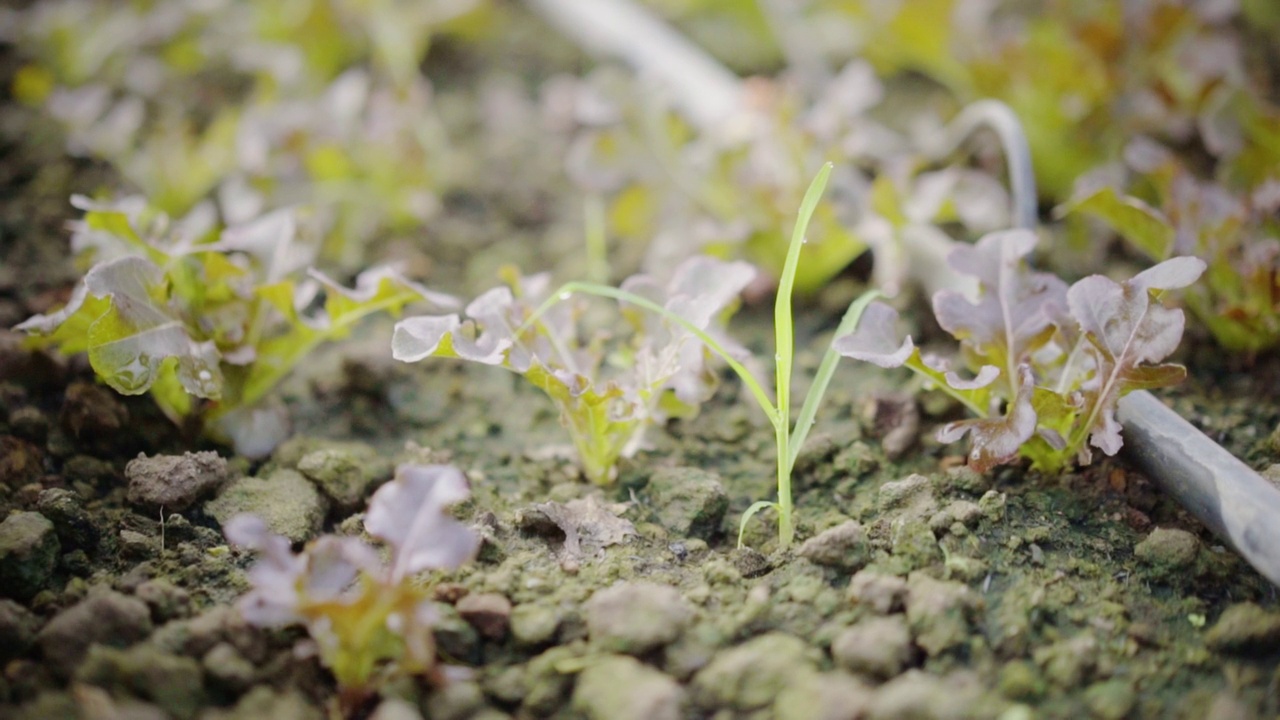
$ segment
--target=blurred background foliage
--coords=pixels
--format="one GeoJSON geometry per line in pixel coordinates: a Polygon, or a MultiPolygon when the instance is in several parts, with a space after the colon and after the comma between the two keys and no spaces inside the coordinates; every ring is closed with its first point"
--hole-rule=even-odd
{"type": "MultiPolygon", "coordinates": [[[[70,153],[106,162],[120,179],[96,193],[103,200],[135,194],[174,219],[196,215],[209,233],[283,207],[296,210],[300,236],[316,243],[321,265],[348,275],[376,262],[398,260],[416,277],[450,267],[444,283],[465,292],[487,284],[497,267],[510,263],[577,277],[588,271],[583,229],[598,210],[609,243],[608,274],[617,279],[641,268],[662,272],[696,251],[749,259],[776,275],[783,256],[783,235],[808,180],[824,160],[837,161],[831,193],[819,209],[798,288],[810,294],[826,287],[869,248],[875,256],[873,281],[894,291],[909,284],[921,237],[968,239],[1009,223],[999,147],[981,138],[940,157],[934,141],[962,105],[984,97],[1005,101],[1026,126],[1039,184],[1042,216],[1102,184],[1143,205],[1179,239],[1177,250],[1216,257],[1221,263],[1196,311],[1226,346],[1252,351],[1277,343],[1274,245],[1280,162],[1279,8],[1267,0],[648,0],[644,4],[744,79],[744,121],[731,132],[697,126],[682,116],[670,90],[611,62],[595,62],[543,26],[525,3],[508,0],[189,0],[151,1],[51,0],[4,11],[2,36],[26,57],[11,86],[13,96],[61,123],[70,153]],[[1138,158],[1151,145],[1173,154],[1183,181],[1138,158]],[[1245,298],[1232,273],[1249,278],[1245,298]]],[[[1087,213],[1070,213],[1054,227],[1073,255],[1050,259],[1075,274],[1096,270],[1115,235],[1087,213]]]]}

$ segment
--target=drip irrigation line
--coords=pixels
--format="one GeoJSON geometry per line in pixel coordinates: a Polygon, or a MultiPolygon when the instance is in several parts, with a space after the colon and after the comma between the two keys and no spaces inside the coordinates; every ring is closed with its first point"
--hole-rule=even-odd
{"type": "Polygon", "coordinates": [[[1123,425],[1127,456],[1150,478],[1226,542],[1273,584],[1280,586],[1280,490],[1146,391],[1132,392],[1119,401],[1117,417],[1123,425]]]}
{"type": "Polygon", "coordinates": [[[673,97],[688,119],[704,130],[715,128],[739,113],[744,106],[744,91],[741,80],[714,58],[664,22],[629,0],[526,0],[546,21],[589,53],[619,58],[628,63],[643,78],[655,78],[673,93],[673,97]]]}
{"type": "Polygon", "coordinates": [[[940,141],[931,154],[941,157],[951,154],[969,137],[984,126],[997,134],[1004,151],[1012,197],[1011,221],[1014,227],[1034,231],[1038,223],[1038,205],[1034,172],[1028,143],[1019,118],[1007,104],[996,100],[987,99],[969,103],[944,129],[940,141]]]}

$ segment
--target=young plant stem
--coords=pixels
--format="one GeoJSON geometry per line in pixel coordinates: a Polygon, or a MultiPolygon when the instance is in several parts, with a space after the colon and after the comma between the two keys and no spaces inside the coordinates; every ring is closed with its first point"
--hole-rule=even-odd
{"type": "Polygon", "coordinates": [[[604,199],[598,194],[588,194],[584,200],[585,250],[587,263],[586,274],[590,281],[602,284],[607,283],[609,274],[606,211],[604,199]]]}
{"type": "Polygon", "coordinates": [[[782,548],[788,547],[794,538],[794,530],[791,480],[790,391],[794,354],[794,336],[792,296],[801,250],[806,241],[808,226],[827,183],[833,166],[828,162],[823,165],[804,195],[788,249],[776,296],[774,312],[776,405],[778,420],[774,425],[777,449],[777,510],[779,517],[779,543],[782,548]]]}

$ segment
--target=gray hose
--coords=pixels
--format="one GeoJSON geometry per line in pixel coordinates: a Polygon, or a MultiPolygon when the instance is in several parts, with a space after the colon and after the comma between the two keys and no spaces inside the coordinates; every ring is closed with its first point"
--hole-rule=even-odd
{"type": "Polygon", "coordinates": [[[1271,582],[1280,587],[1280,491],[1149,393],[1141,390],[1120,399],[1117,416],[1123,425],[1127,454],[1145,473],[1234,549],[1271,582]]]}
{"type": "MultiPolygon", "coordinates": [[[[1154,481],[1233,548],[1268,580],[1280,587],[1280,491],[1145,390],[1135,391],[1120,399],[1116,418],[1122,423],[1126,449],[1133,461],[1154,481]]],[[[1000,137],[1007,159],[1013,198],[1015,226],[1032,229],[1036,226],[1036,187],[1028,145],[1019,119],[1006,105],[990,99],[970,104],[949,124],[941,147],[946,155],[982,124],[993,128],[1000,137]]]]}
{"type": "Polygon", "coordinates": [[[1011,219],[1013,227],[1034,230],[1038,221],[1038,205],[1034,172],[1028,143],[1019,119],[1009,106],[1000,101],[988,99],[974,102],[968,105],[946,126],[939,142],[932,152],[935,158],[948,155],[977,130],[985,126],[996,133],[1004,150],[1012,195],[1012,208],[1011,219]]]}

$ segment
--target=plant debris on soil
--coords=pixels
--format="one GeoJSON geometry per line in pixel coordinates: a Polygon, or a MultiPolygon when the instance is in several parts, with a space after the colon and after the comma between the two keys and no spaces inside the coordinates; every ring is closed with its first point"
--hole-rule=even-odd
{"type": "MultiPolygon", "coordinates": [[[[908,718],[1271,718],[1280,716],[1280,601],[1276,589],[1119,455],[1061,475],[1039,475],[1018,464],[980,474],[964,465],[963,447],[939,445],[929,429],[958,415],[952,403],[908,388],[909,378],[850,363],[840,367],[820,423],[796,461],[797,545],[781,551],[765,512],[748,525],[740,548],[738,520],[750,504],[773,493],[773,432],[730,375],[696,418],[672,420],[603,487],[582,481],[554,409],[537,390],[500,371],[443,362],[409,367],[389,358],[390,321],[361,327],[350,345],[322,350],[278,391],[293,417],[293,436],[264,460],[249,460],[170,422],[147,396],[123,397],[97,383],[86,361],[25,349],[18,334],[0,329],[0,719],[297,720],[330,717],[337,688],[299,630],[250,627],[232,606],[248,587],[249,554],[229,549],[221,525],[237,512],[253,512],[298,546],[324,532],[359,536],[366,501],[404,463],[452,463],[466,472],[473,496],[452,512],[482,537],[476,560],[457,571],[424,576],[439,616],[434,633],[445,676],[388,683],[354,713],[379,720],[499,720],[506,718],[836,720],[908,718]]],[[[0,119],[0,328],[59,306],[78,277],[66,251],[67,197],[96,188],[112,172],[101,164],[65,156],[62,138],[31,109],[5,97],[0,119]]],[[[1280,486],[1280,355],[1226,360],[1204,332],[1194,332],[1179,351],[1191,379],[1162,396],[1186,418],[1280,486]]],[[[529,207],[492,208],[493,198],[446,198],[450,226],[484,214],[473,233],[496,235],[529,207]]],[[[813,373],[836,319],[817,302],[797,317],[800,374],[813,373]]],[[[507,243],[480,244],[474,266],[461,250],[434,261],[463,278],[509,261],[507,243]]],[[[748,304],[733,325],[757,352],[771,331],[768,308],[748,304]]],[[[0,54],[6,89],[17,60],[0,54]]]]}

